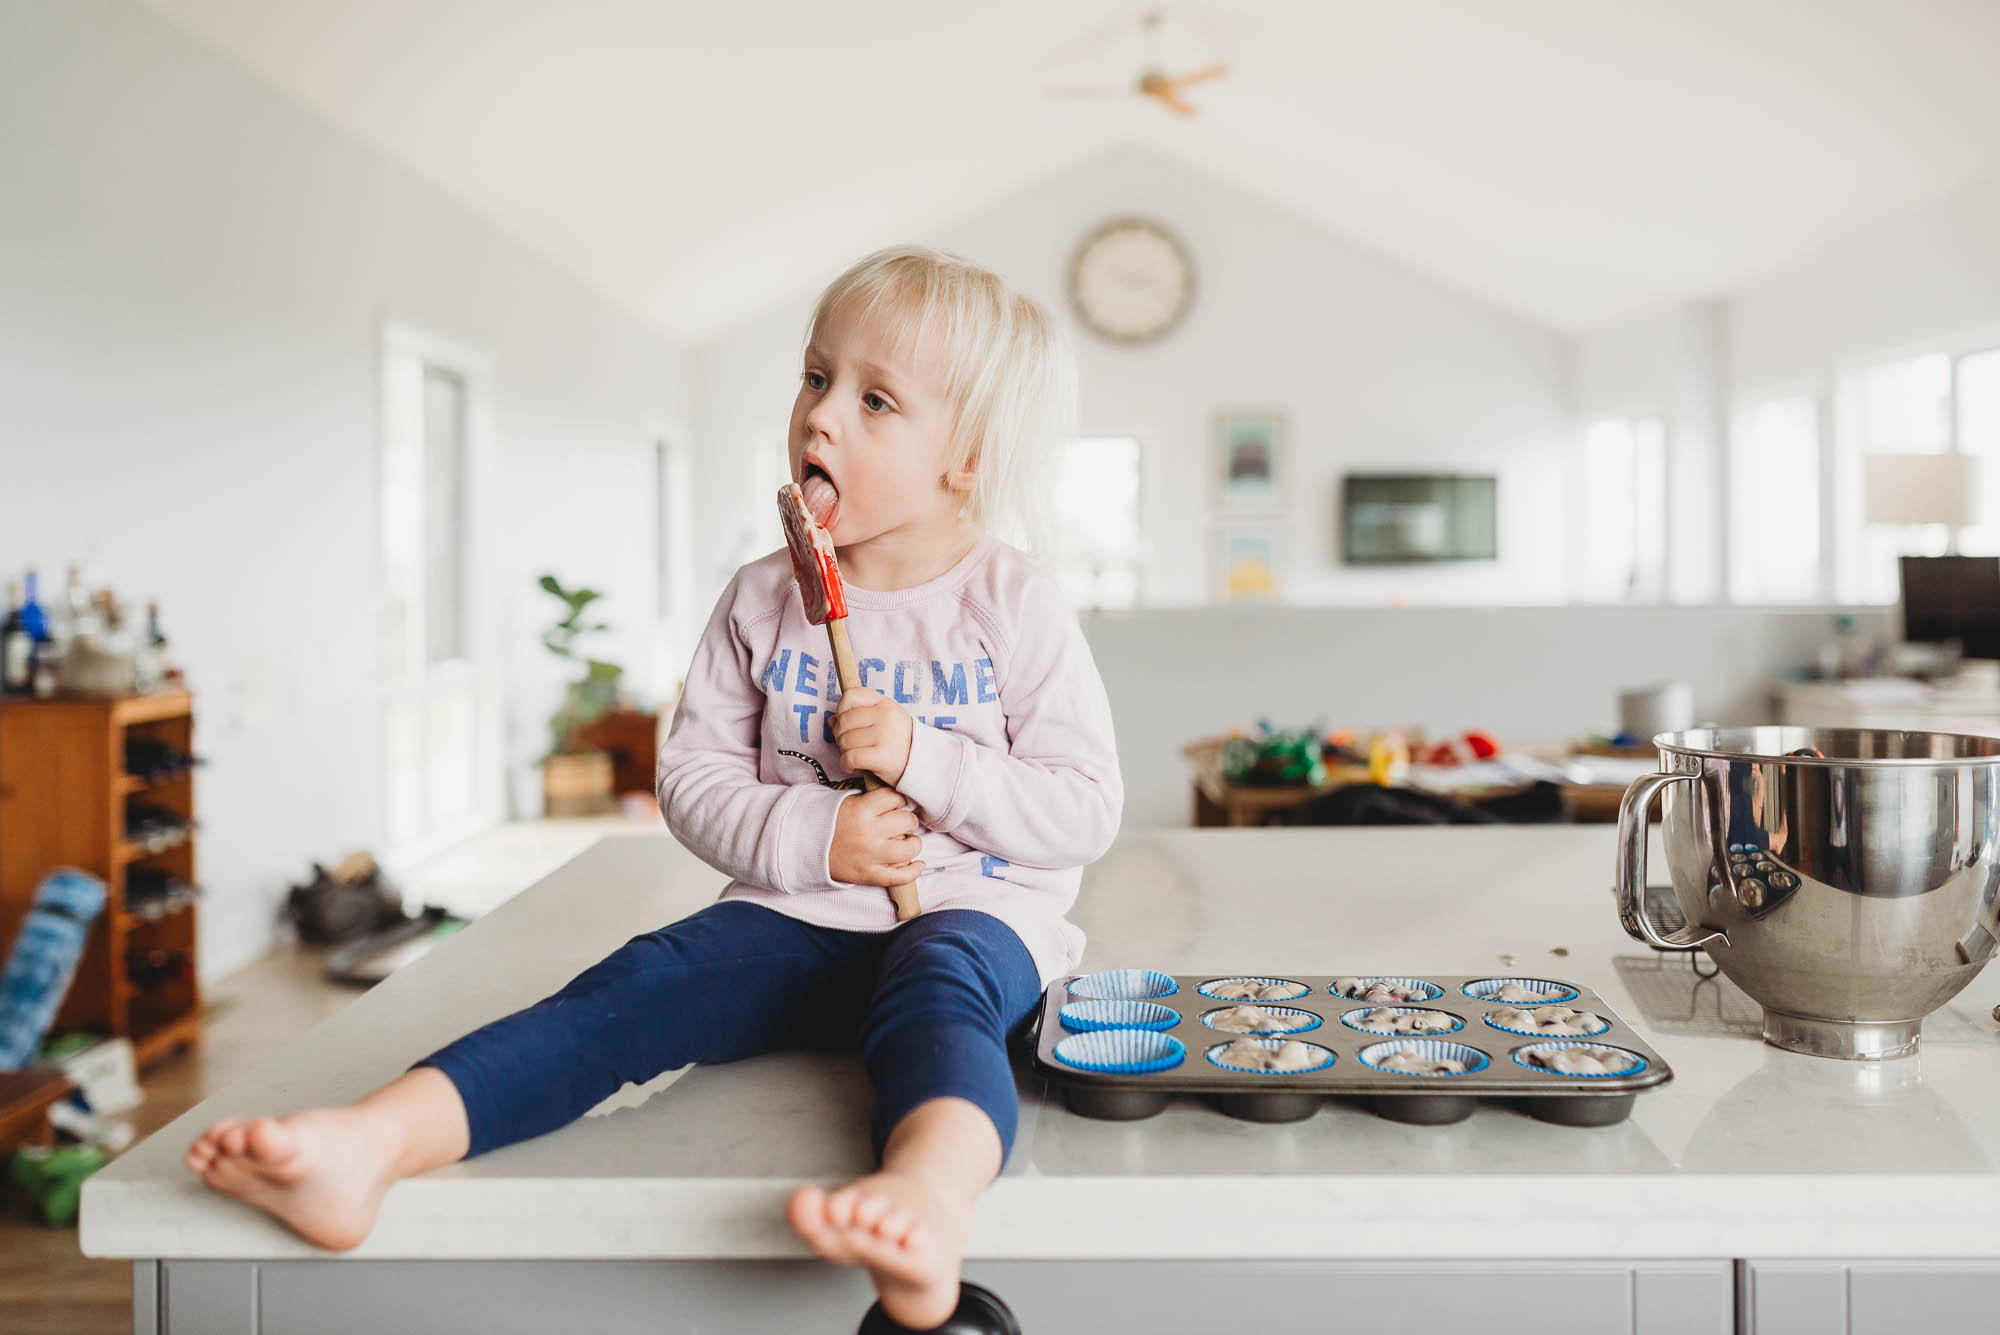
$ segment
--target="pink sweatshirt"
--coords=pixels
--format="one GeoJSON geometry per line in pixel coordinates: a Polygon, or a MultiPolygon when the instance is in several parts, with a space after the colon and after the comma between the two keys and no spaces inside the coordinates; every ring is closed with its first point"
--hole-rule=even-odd
{"type": "MultiPolygon", "coordinates": [[[[1080,628],[1054,580],[1013,547],[987,536],[946,573],[917,587],[885,592],[848,587],[849,629],[863,684],[901,702],[916,718],[909,762],[898,788],[914,803],[923,826],[921,907],[979,909],[1007,923],[1026,945],[1045,983],[1079,963],[1085,938],[1064,916],[1077,894],[1082,867],[1105,852],[1118,827],[1123,795],[1108,700],[1080,628]]],[[[783,549],[741,568],[718,602],[694,656],[673,726],[659,754],[656,791],[672,833],[708,863],[733,878],[720,898],[753,901],[808,923],[849,930],[886,932],[895,926],[893,904],[884,888],[835,881],[827,863],[838,804],[855,790],[828,786],[846,780],[829,727],[840,694],[824,627],[809,624],[783,549]]]]}

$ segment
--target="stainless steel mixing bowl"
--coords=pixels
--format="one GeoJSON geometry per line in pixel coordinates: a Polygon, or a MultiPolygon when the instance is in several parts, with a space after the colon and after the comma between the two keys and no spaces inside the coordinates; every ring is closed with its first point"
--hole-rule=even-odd
{"type": "Polygon", "coordinates": [[[1764,1009],[1764,1038],[1780,1047],[1822,1056],[1861,1059],[1896,1057],[1917,1049],[1921,1020],[1970,983],[2000,942],[2000,738],[1939,733],[1773,727],[1699,729],[1656,736],[1661,771],[1633,782],[1620,807],[1618,885],[1621,920],[1629,934],[1661,949],[1705,948],[1725,973],[1764,1009]],[[1655,796],[1663,796],[1662,838],[1675,895],[1688,926],[1667,932],[1644,916],[1648,813],[1655,796]]]}

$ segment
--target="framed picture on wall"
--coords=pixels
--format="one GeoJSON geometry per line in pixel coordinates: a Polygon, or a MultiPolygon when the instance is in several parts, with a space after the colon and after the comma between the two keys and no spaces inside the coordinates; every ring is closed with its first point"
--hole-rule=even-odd
{"type": "Polygon", "coordinates": [[[1224,602],[1274,602],[1281,596],[1285,556],[1284,529],[1276,522],[1224,524],[1216,528],[1214,554],[1217,596],[1224,602]]]}
{"type": "Polygon", "coordinates": [[[1274,512],[1280,509],[1289,467],[1286,423],[1283,414],[1266,411],[1226,411],[1216,414],[1211,474],[1217,510],[1227,513],[1251,513],[1274,512]]]}

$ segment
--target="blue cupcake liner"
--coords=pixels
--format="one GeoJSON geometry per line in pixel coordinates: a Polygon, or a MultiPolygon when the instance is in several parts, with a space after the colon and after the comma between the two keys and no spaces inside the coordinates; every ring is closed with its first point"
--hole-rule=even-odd
{"type": "MultiPolygon", "coordinates": [[[[1333,1051],[1316,1044],[1305,1045],[1324,1055],[1324,1060],[1313,1066],[1279,1070],[1237,1066],[1220,1060],[1218,1054],[1230,1044],[1222,1043],[1209,1047],[1205,1053],[1206,1059],[1212,1064],[1222,1069],[1237,1073],[1272,1076],[1292,1076],[1322,1071],[1335,1064],[1337,1057],[1333,1051]]],[[[1285,1039],[1244,1035],[1260,1046],[1275,1050],[1285,1039]]]]}
{"type": "MultiPolygon", "coordinates": [[[[1436,984],[1420,978],[1393,976],[1355,976],[1362,985],[1382,982],[1409,988],[1423,989],[1425,995],[1412,1000],[1420,1002],[1434,1001],[1443,996],[1443,988],[1436,984]]],[[[1360,997],[1354,997],[1338,991],[1330,983],[1328,991],[1332,995],[1347,1000],[1360,1001],[1360,997]]],[[[1369,1003],[1367,1004],[1404,1004],[1406,1003],[1369,1003]]]]}
{"type": "Polygon", "coordinates": [[[1384,1006],[1397,1014],[1433,1014],[1442,1016],[1453,1022],[1452,1028],[1441,1032],[1445,1034],[1456,1033],[1464,1028],[1464,1020],[1457,1015],[1429,1007],[1410,1005],[1389,1005],[1385,1003],[1361,1005],[1344,1013],[1338,1018],[1344,1026],[1361,1033],[1393,1038],[1408,1038],[1423,1037],[1427,1035],[1403,1034],[1367,1028],[1356,1022],[1355,1017],[1364,1015],[1370,1010],[1384,1006]]]}
{"type": "Polygon", "coordinates": [[[1527,1007],[1565,1003],[1576,999],[1581,993],[1574,987],[1551,979],[1523,977],[1490,977],[1466,983],[1460,988],[1463,995],[1481,1001],[1527,1007]],[[1500,1002],[1493,994],[1506,984],[1516,984],[1538,991],[1551,991],[1554,993],[1529,1002],[1500,1002]]]}
{"type": "Polygon", "coordinates": [[[1247,982],[1263,984],[1278,984],[1299,989],[1294,996],[1272,1000],[1294,1001],[1310,995],[1311,987],[1290,979],[1261,976],[1229,976],[1210,979],[1197,986],[1196,990],[1199,994],[1212,1000],[1230,1000],[1241,1001],[1245,1004],[1264,1004],[1250,999],[1225,998],[1217,997],[1208,989],[1219,984],[1235,982],[1247,982]]]}
{"type": "Polygon", "coordinates": [[[1178,985],[1170,975],[1155,970],[1129,968],[1101,971],[1075,978],[1067,987],[1071,996],[1089,999],[1128,1000],[1145,1000],[1172,995],[1178,990],[1178,985]]]}
{"type": "Polygon", "coordinates": [[[1648,1062],[1641,1055],[1626,1048],[1585,1039],[1564,1039],[1547,1041],[1524,1045],[1514,1050],[1512,1057],[1515,1063],[1538,1074],[1563,1079],[1615,1079],[1637,1075],[1647,1070],[1648,1062]],[[1568,1050],[1578,1048],[1593,1048],[1622,1054],[1633,1059],[1634,1064],[1623,1070],[1605,1073],[1567,1073],[1540,1066],[1526,1059],[1524,1055],[1534,1051],[1568,1050]]]}
{"type": "Polygon", "coordinates": [[[1071,1035],[1057,1042],[1052,1051],[1057,1060],[1077,1069],[1106,1074],[1147,1074],[1171,1069],[1180,1065],[1185,1057],[1185,1047],[1179,1039],[1167,1034],[1135,1029],[1109,1029],[1071,1035]]]}
{"type": "Polygon", "coordinates": [[[1168,1030],[1180,1023],[1181,1014],[1173,1008],[1148,1001],[1109,999],[1088,999],[1064,1004],[1059,1011],[1059,1021],[1065,1030],[1075,1033],[1091,1032],[1109,1029],[1168,1030]]]}
{"type": "MultiPolygon", "coordinates": [[[[1499,1031],[1533,1038],[1548,1039],[1549,1035],[1545,1031],[1531,1030],[1522,1030],[1498,1023],[1493,1017],[1493,1012],[1488,1012],[1483,1018],[1487,1026],[1499,1031]]],[[[1601,1026],[1586,1035],[1560,1036],[1560,1037],[1581,1039],[1600,1036],[1610,1030],[1611,1024],[1607,1018],[1594,1012],[1583,1012],[1594,1017],[1601,1026]]],[[[1520,1009],[1533,1009],[1536,1007],[1521,1003],[1501,1003],[1514,1005],[1520,1009]]],[[[1561,1004],[1559,1003],[1540,1003],[1544,1004],[1561,1004]]]]}
{"type": "Polygon", "coordinates": [[[1200,1017],[1202,1025],[1218,1032],[1237,1033],[1241,1031],[1216,1029],[1210,1022],[1210,1017],[1224,1009],[1231,1009],[1241,1006],[1252,1006],[1262,1010],[1305,1017],[1311,1023],[1283,1030],[1253,1031],[1248,1036],[1265,1037],[1269,1036],[1294,1037],[1320,1027],[1323,1022],[1320,1016],[1310,1011],[1278,1003],[1231,1001],[1215,1009],[1204,1012],[1200,1017]]]}
{"type": "Polygon", "coordinates": [[[1381,1067],[1379,1061],[1397,1052],[1412,1051],[1417,1055],[1430,1060],[1450,1059],[1467,1062],[1467,1070],[1458,1074],[1472,1074],[1485,1069],[1490,1063],[1490,1058],[1482,1051],[1463,1043],[1436,1039],[1403,1038],[1370,1045],[1359,1050],[1357,1057],[1363,1064],[1387,1074],[1417,1079],[1450,1079],[1452,1075],[1423,1076],[1381,1067]]]}

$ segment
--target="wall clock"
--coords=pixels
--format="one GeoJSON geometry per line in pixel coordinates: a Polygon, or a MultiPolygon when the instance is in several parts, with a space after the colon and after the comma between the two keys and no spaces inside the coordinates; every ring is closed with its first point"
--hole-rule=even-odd
{"type": "Polygon", "coordinates": [[[1102,337],[1118,343],[1137,344],[1155,341],[1173,329],[1185,314],[1193,294],[1193,270],[1188,254],[1177,238],[1157,222],[1125,216],[1107,221],[1088,234],[1078,246],[1071,260],[1068,287],[1073,309],[1087,328],[1102,337]]]}

